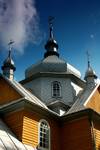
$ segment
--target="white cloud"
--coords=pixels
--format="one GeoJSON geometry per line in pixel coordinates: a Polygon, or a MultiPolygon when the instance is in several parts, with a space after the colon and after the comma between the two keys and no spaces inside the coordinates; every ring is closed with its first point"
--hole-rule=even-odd
{"type": "Polygon", "coordinates": [[[15,45],[14,46],[16,50],[23,51],[24,47],[26,46],[29,41],[36,42],[36,37],[38,37],[39,30],[38,23],[38,16],[37,11],[35,7],[35,3],[34,0],[0,0],[0,44],[1,42],[3,46],[6,46],[7,44],[10,40],[11,39],[15,41],[15,45]]]}

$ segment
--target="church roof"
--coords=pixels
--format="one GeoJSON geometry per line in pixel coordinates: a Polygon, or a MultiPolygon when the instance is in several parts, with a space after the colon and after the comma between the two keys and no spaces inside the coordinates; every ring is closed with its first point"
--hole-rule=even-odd
{"type": "Polygon", "coordinates": [[[28,78],[37,73],[44,72],[49,72],[53,73],[51,72],[55,72],[62,73],[60,72],[67,74],[72,74],[80,78],[81,76],[80,72],[75,68],[71,65],[67,63],[66,62],[55,55],[50,55],[52,56],[49,56],[37,63],[32,65],[32,66],[26,69],[25,73],[25,77],[28,78]]]}
{"type": "MultiPolygon", "coordinates": [[[[43,108],[49,112],[50,112],[57,115],[56,113],[55,113],[47,107],[45,103],[44,103],[39,99],[32,93],[22,86],[21,84],[14,80],[11,80],[7,78],[2,75],[1,76],[17,91],[18,92],[23,96],[21,97],[28,101],[38,106],[43,108]]],[[[86,109],[85,102],[86,104],[86,101],[90,99],[96,90],[99,86],[99,84],[97,84],[94,89],[85,88],[80,94],[78,94],[77,98],[73,104],[70,108],[65,114],[65,115],[81,111],[82,110],[86,109]]],[[[1,107],[2,109],[2,106],[1,107]]]]}
{"type": "Polygon", "coordinates": [[[89,101],[92,96],[99,86],[100,84],[97,84],[94,89],[90,89],[88,88],[87,90],[87,88],[83,90],[76,100],[75,102],[66,114],[66,115],[69,114],[81,111],[82,110],[87,109],[86,105],[84,104],[88,101],[89,101]]]}
{"type": "Polygon", "coordinates": [[[34,95],[22,86],[21,84],[14,80],[11,80],[2,75],[1,75],[14,89],[20,94],[24,97],[22,98],[24,98],[29,101],[37,105],[46,109],[48,109],[46,105],[34,95]]]}

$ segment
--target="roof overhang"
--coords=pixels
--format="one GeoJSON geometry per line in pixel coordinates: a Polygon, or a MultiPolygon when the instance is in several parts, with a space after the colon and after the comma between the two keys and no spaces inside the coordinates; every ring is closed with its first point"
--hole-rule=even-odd
{"type": "Polygon", "coordinates": [[[34,113],[34,112],[38,113],[42,116],[48,117],[52,119],[53,119],[53,118],[57,120],[55,121],[63,122],[74,121],[72,120],[78,119],[83,117],[87,117],[91,120],[99,121],[100,123],[100,114],[99,114],[93,110],[91,109],[86,109],[70,114],[66,114],[62,116],[61,116],[54,112],[49,109],[48,110],[35,104],[34,104],[26,99],[24,98],[17,100],[16,101],[6,105],[2,106],[0,106],[0,114],[2,115],[6,115],[4,114],[15,112],[21,110],[26,110],[30,111],[34,113]]]}
{"type": "Polygon", "coordinates": [[[61,117],[61,121],[71,121],[75,119],[78,119],[84,117],[88,117],[90,121],[91,120],[99,121],[100,123],[100,114],[89,108],[87,109],[85,109],[74,113],[68,114],[66,116],[66,114],[61,117]]]}
{"type": "Polygon", "coordinates": [[[44,77],[51,77],[58,78],[56,77],[61,78],[70,78],[72,81],[73,82],[76,84],[77,84],[82,88],[84,88],[86,86],[86,82],[83,80],[72,74],[68,74],[63,72],[64,73],[60,72],[58,73],[56,72],[41,72],[37,73],[28,78],[25,79],[20,81],[21,84],[26,84],[26,83],[31,81],[37,78],[44,77]]]}

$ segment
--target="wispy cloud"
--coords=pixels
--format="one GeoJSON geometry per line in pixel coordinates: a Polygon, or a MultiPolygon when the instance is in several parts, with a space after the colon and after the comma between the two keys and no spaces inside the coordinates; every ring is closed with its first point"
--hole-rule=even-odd
{"type": "Polygon", "coordinates": [[[15,42],[15,46],[14,44],[15,49],[21,52],[22,52],[24,48],[28,43],[30,41],[34,43],[36,43],[37,38],[39,33],[38,18],[37,9],[36,11],[35,2],[34,0],[0,0],[0,44],[1,42],[3,46],[6,46],[10,39],[14,40],[15,42]]]}

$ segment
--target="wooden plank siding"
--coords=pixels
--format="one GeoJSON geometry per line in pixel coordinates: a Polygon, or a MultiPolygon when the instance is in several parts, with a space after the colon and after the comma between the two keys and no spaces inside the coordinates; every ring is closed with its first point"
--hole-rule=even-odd
{"type": "Polygon", "coordinates": [[[62,150],[61,145],[60,136],[61,138],[60,131],[60,126],[58,122],[56,120],[52,119],[50,120],[48,120],[50,127],[50,129],[51,133],[50,131],[51,145],[51,149],[49,150],[62,150]]]}
{"type": "Polygon", "coordinates": [[[23,110],[19,111],[6,114],[3,119],[4,119],[5,122],[8,126],[18,138],[21,142],[22,141],[22,137],[23,127],[23,110]]]}
{"type": "Polygon", "coordinates": [[[50,140],[51,138],[50,144],[51,150],[61,150],[60,147],[60,140],[59,136],[60,138],[59,132],[60,134],[59,130],[60,131],[59,125],[53,118],[51,119],[47,118],[49,117],[44,116],[40,115],[42,114],[32,113],[28,111],[24,111],[24,116],[23,129],[23,133],[22,142],[26,144],[30,145],[34,147],[38,147],[39,133],[39,121],[42,119],[44,119],[49,123],[50,127],[50,140]]]}
{"type": "Polygon", "coordinates": [[[22,142],[26,144],[30,145],[34,147],[37,147],[38,145],[38,123],[40,119],[39,115],[34,113],[29,112],[24,110],[24,114],[23,129],[22,142]]]}
{"type": "Polygon", "coordinates": [[[22,97],[13,87],[10,86],[12,85],[10,85],[6,82],[7,81],[2,78],[0,78],[0,104],[5,104],[18,99],[22,97]]]}
{"type": "Polygon", "coordinates": [[[100,122],[96,122],[92,123],[94,124],[93,133],[94,131],[95,144],[96,150],[100,150],[100,122]]]}
{"type": "MultiPolygon", "coordinates": [[[[91,128],[92,128],[89,120],[87,116],[82,117],[78,119],[71,120],[69,121],[63,120],[60,122],[59,122],[50,116],[50,117],[45,116],[36,112],[31,111],[31,110],[24,109],[19,111],[10,113],[5,115],[4,118],[4,120],[6,123],[10,128],[16,135],[20,141],[21,141],[25,144],[30,145],[34,147],[38,147],[39,133],[39,121],[42,119],[44,119],[49,123],[50,127],[50,145],[51,149],[49,150],[94,150],[93,147],[93,141],[92,137],[91,128]]],[[[94,126],[94,130],[93,130],[95,134],[94,133],[96,140],[96,150],[100,150],[100,124],[95,123],[94,126]]]]}
{"type": "Polygon", "coordinates": [[[21,141],[25,144],[26,144],[30,145],[34,147],[38,147],[39,137],[39,121],[42,119],[44,119],[49,123],[50,127],[50,140],[51,138],[50,144],[51,150],[61,150],[60,147],[60,134],[59,130],[60,132],[59,124],[52,118],[53,119],[49,119],[49,117],[45,117],[44,115],[29,111],[25,110],[20,110],[20,111],[9,113],[5,115],[3,119],[4,119],[5,122],[18,138],[21,141]]]}
{"type": "Polygon", "coordinates": [[[87,117],[83,117],[83,118],[75,120],[68,122],[64,122],[66,123],[62,124],[61,135],[61,146],[63,150],[93,150],[93,146],[91,134],[91,129],[90,124],[87,117]]]}
{"type": "Polygon", "coordinates": [[[87,102],[86,107],[89,108],[93,109],[94,110],[99,113],[100,113],[100,88],[98,88],[93,95],[89,101],[87,102]]]}

